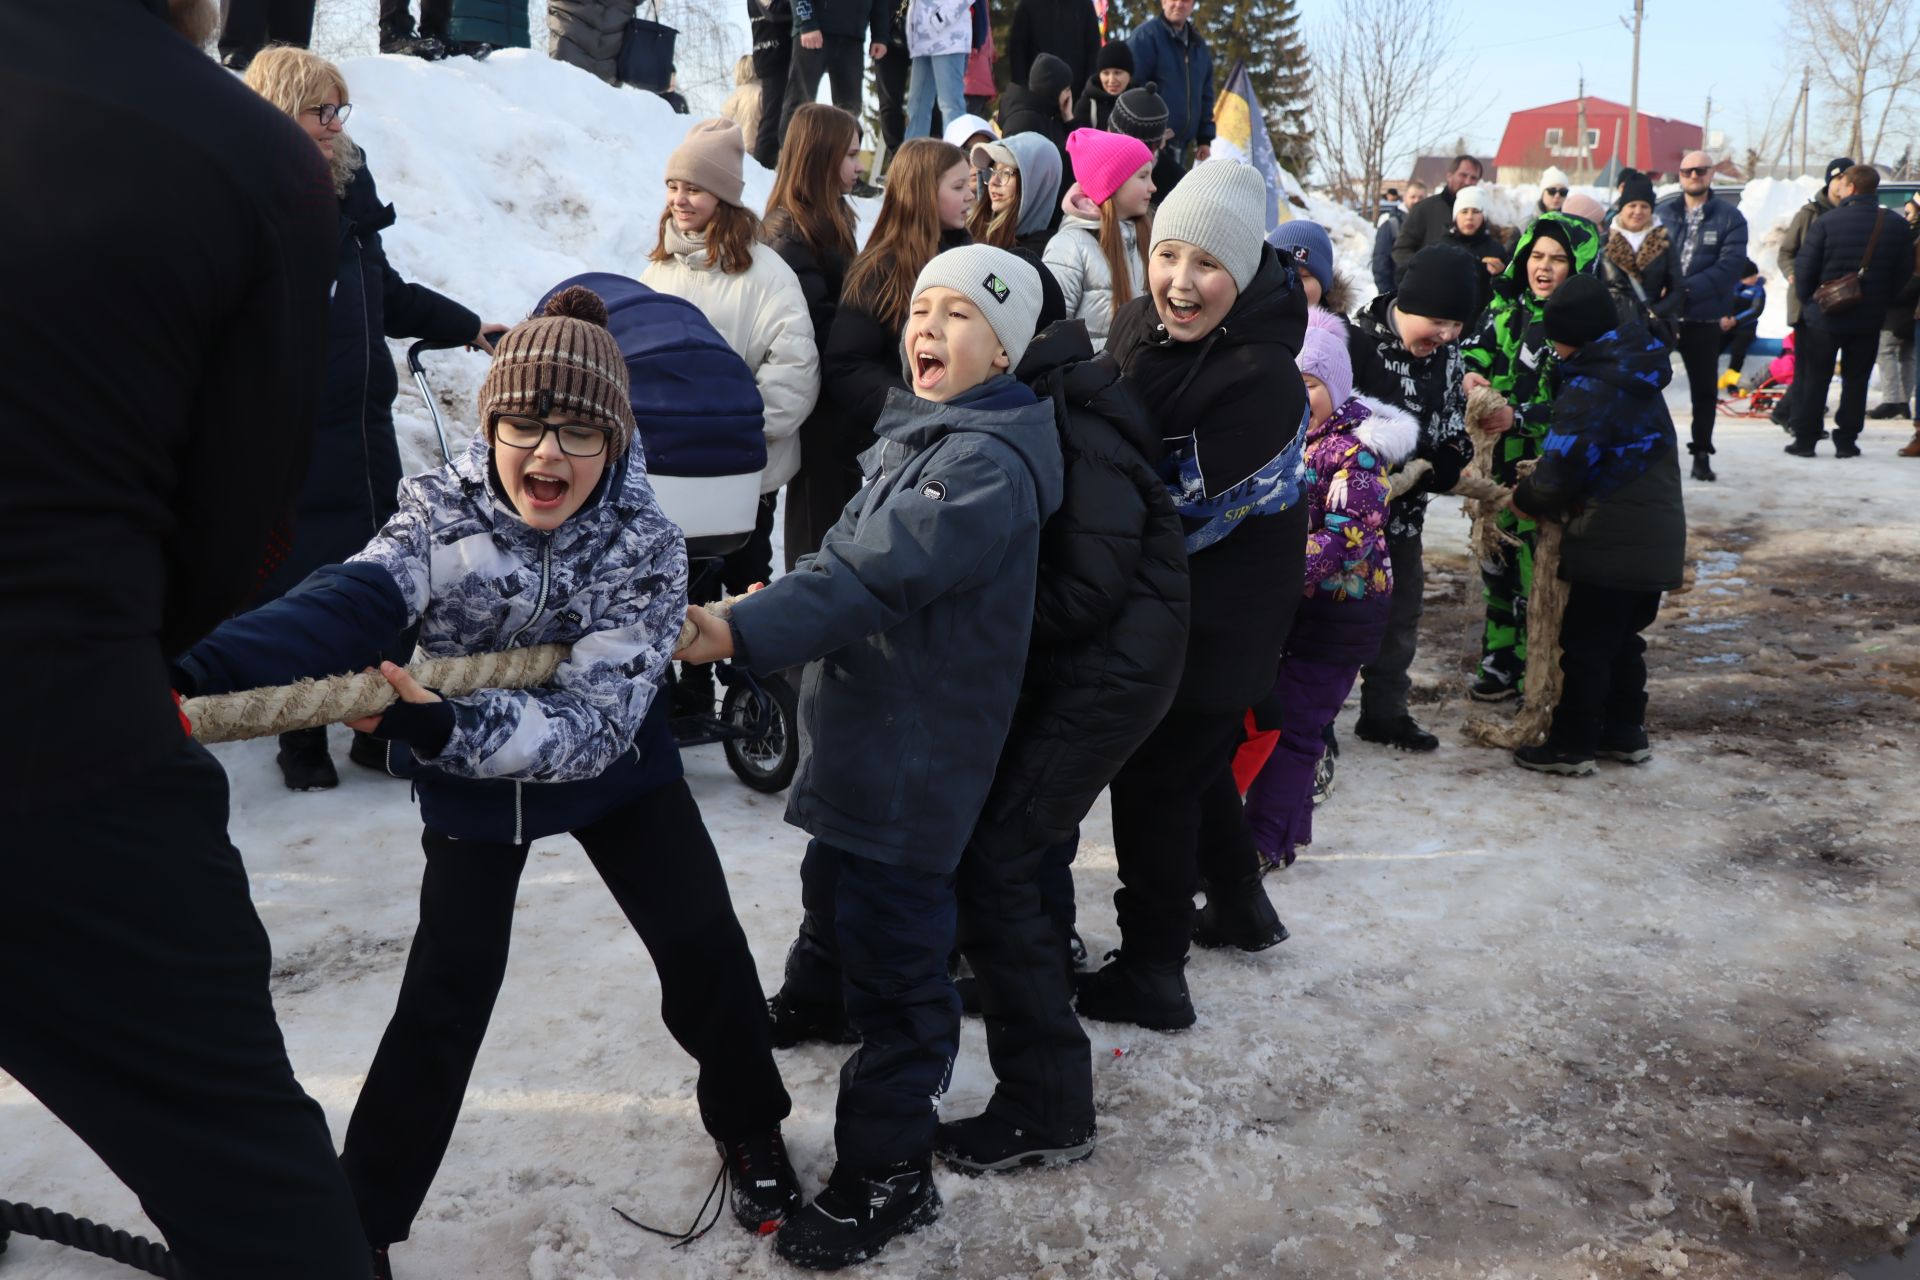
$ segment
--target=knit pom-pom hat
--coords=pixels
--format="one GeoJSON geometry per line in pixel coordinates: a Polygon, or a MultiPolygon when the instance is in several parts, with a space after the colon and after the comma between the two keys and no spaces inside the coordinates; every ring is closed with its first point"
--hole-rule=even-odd
{"type": "Polygon", "coordinates": [[[1096,204],[1103,204],[1141,168],[1152,163],[1152,153],[1144,142],[1128,135],[1081,127],[1067,137],[1066,149],[1071,159],[1074,173],[1084,194],[1096,204]]]}
{"type": "Polygon", "coordinates": [[[586,423],[611,429],[610,456],[620,456],[632,443],[636,429],[629,398],[628,370],[617,343],[608,328],[609,315],[603,300],[590,289],[574,284],[551,298],[541,314],[523,321],[496,340],[494,360],[480,390],[478,404],[482,429],[490,428],[494,414],[506,413],[545,418],[564,414],[586,423]]]}
{"type": "Polygon", "coordinates": [[[1335,411],[1353,396],[1353,378],[1345,322],[1338,316],[1317,306],[1308,310],[1307,328],[1296,363],[1301,375],[1312,375],[1327,387],[1335,411]]]}

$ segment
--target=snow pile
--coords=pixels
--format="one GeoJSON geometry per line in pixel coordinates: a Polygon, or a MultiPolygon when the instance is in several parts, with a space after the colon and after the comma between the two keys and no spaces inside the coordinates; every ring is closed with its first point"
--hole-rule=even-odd
{"type": "Polygon", "coordinates": [[[1749,183],[1741,195],[1740,210],[1747,220],[1749,232],[1748,256],[1761,268],[1767,289],[1767,305],[1762,314],[1758,332],[1762,337],[1779,338],[1787,334],[1787,298],[1790,287],[1778,267],[1778,251],[1787,225],[1797,211],[1817,194],[1823,184],[1819,177],[1803,176],[1790,179],[1762,179],[1749,183]]]}

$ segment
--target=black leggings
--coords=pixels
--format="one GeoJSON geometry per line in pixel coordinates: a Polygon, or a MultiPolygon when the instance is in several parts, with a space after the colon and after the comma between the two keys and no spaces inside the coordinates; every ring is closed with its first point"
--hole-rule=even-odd
{"type": "MultiPolygon", "coordinates": [[[[429,830],[422,834],[427,863],[421,887],[421,914],[397,1003],[350,1121],[342,1157],[368,1238],[383,1246],[406,1238],[444,1156],[506,966],[518,884],[529,846],[452,839],[429,830]]],[[[731,1138],[775,1127],[791,1107],[772,1057],[767,1013],[752,955],[735,915],[717,855],[685,780],[675,780],[574,833],[649,952],[659,973],[663,1019],[671,1035],[700,1064],[697,1092],[703,1123],[716,1138],[731,1138]]]]}

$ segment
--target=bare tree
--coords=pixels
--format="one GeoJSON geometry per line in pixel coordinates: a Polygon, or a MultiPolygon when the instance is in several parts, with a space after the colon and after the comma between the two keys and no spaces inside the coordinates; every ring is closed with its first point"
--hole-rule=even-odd
{"type": "Polygon", "coordinates": [[[1920,69],[1920,5],[1914,0],[1792,0],[1787,17],[1787,39],[1807,51],[1816,85],[1826,90],[1837,127],[1845,134],[1847,153],[1871,162],[1884,141],[1888,121],[1901,99],[1911,92],[1920,69]]]}
{"type": "Polygon", "coordinates": [[[1420,139],[1452,132],[1475,112],[1460,86],[1434,70],[1462,42],[1457,6],[1446,0],[1340,0],[1336,10],[1316,26],[1308,48],[1316,69],[1311,109],[1322,177],[1337,193],[1377,211],[1381,186],[1389,165],[1410,158],[1420,139]]]}

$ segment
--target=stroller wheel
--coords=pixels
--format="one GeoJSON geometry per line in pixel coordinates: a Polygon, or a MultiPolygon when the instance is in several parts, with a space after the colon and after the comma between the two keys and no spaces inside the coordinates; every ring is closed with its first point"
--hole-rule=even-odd
{"type": "Polygon", "coordinates": [[[771,675],[752,682],[743,679],[728,686],[721,707],[721,720],[738,732],[724,741],[724,752],[729,766],[741,781],[758,792],[777,793],[790,784],[798,765],[797,694],[782,676],[771,675]]]}

